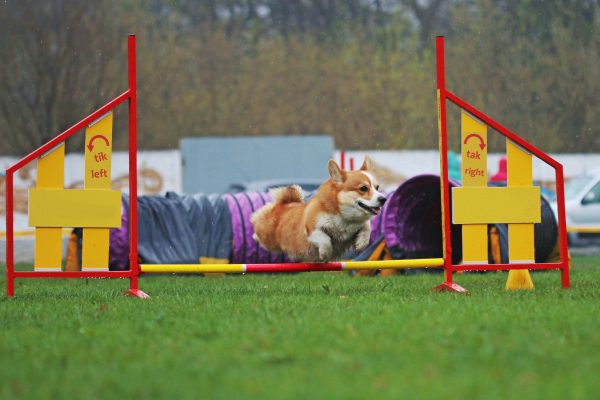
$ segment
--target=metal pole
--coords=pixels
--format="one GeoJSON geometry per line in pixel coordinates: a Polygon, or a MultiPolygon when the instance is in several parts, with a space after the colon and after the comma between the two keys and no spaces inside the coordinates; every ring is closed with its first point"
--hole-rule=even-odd
{"type": "Polygon", "coordinates": [[[7,297],[14,297],[14,238],[13,215],[14,208],[13,187],[13,172],[7,170],[6,173],[6,231],[6,293],[7,297]]]}
{"type": "Polygon", "coordinates": [[[138,281],[140,270],[138,260],[138,232],[137,209],[137,88],[136,65],[136,35],[130,34],[128,38],[128,70],[129,104],[129,220],[130,252],[129,256],[130,266],[130,289],[125,293],[135,297],[147,298],[149,296],[139,289],[138,281]]]}

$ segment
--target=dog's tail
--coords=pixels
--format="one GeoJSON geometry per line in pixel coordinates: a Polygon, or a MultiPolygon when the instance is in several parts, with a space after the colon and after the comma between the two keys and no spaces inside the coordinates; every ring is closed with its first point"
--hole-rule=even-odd
{"type": "Polygon", "coordinates": [[[304,200],[304,194],[300,186],[296,185],[291,185],[293,186],[282,187],[271,189],[269,192],[271,195],[274,202],[282,204],[298,202],[302,203],[304,200]]]}

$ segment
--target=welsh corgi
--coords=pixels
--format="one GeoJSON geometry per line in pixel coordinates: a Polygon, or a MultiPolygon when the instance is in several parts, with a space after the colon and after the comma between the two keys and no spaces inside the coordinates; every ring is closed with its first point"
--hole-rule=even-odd
{"type": "Polygon", "coordinates": [[[376,179],[370,171],[372,162],[366,156],[359,171],[343,171],[334,160],[329,160],[328,165],[329,179],[321,185],[314,196],[305,202],[302,189],[296,185],[274,189],[270,191],[273,200],[254,213],[251,218],[254,229],[253,239],[270,251],[286,253],[293,261],[322,262],[337,260],[349,249],[360,251],[367,247],[371,233],[370,219],[380,213],[387,198],[379,190],[379,186],[376,179]]]}

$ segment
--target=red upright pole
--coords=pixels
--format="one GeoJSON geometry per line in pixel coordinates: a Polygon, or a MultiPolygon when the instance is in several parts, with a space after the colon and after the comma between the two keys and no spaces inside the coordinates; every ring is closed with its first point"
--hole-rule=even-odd
{"type": "Polygon", "coordinates": [[[465,289],[452,282],[453,278],[451,232],[450,228],[451,224],[450,215],[450,193],[448,173],[448,153],[447,132],[446,105],[445,67],[444,37],[439,35],[436,40],[437,93],[438,99],[438,119],[440,162],[440,186],[442,211],[443,253],[445,273],[445,282],[435,287],[434,290],[443,290],[464,292],[465,289]]]}
{"type": "Polygon", "coordinates": [[[13,188],[13,172],[6,170],[6,183],[5,181],[6,188],[6,226],[6,293],[7,297],[14,297],[14,242],[13,211],[14,207],[13,188]]]}
{"type": "Polygon", "coordinates": [[[555,170],[557,202],[557,211],[559,244],[560,258],[562,266],[561,271],[561,283],[563,288],[570,288],[569,266],[568,253],[568,241],[566,231],[566,218],[565,203],[564,182],[563,169],[561,164],[555,170]]]}
{"type": "Polygon", "coordinates": [[[130,251],[129,257],[130,265],[130,289],[124,293],[131,296],[145,298],[150,297],[139,289],[138,282],[140,270],[138,260],[138,232],[137,209],[137,89],[136,66],[136,35],[129,35],[128,40],[128,70],[129,104],[129,231],[130,241],[129,239],[130,251]]]}
{"type": "Polygon", "coordinates": [[[452,263],[451,258],[452,251],[451,246],[450,234],[449,201],[448,176],[447,171],[448,167],[447,148],[446,94],[445,93],[445,60],[444,37],[439,35],[436,39],[437,94],[438,96],[438,121],[440,137],[439,136],[440,159],[441,196],[442,212],[443,246],[445,268],[447,282],[452,282],[452,274],[451,267],[452,263]]]}

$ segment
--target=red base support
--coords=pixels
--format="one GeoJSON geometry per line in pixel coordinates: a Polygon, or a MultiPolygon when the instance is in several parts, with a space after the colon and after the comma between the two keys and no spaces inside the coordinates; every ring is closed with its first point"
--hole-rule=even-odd
{"type": "Polygon", "coordinates": [[[129,289],[123,292],[124,297],[125,296],[127,296],[134,297],[144,299],[149,299],[150,297],[148,294],[139,289],[129,289]]]}
{"type": "Polygon", "coordinates": [[[466,289],[459,285],[455,283],[447,282],[445,282],[433,288],[433,290],[438,291],[445,291],[463,293],[469,293],[466,289]]]}

